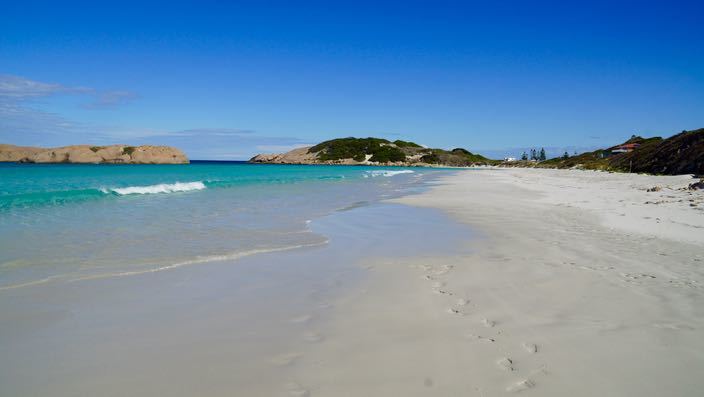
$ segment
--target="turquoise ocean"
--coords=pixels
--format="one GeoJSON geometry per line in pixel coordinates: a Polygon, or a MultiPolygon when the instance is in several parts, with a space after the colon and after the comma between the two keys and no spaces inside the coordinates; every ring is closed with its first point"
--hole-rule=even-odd
{"type": "Polygon", "coordinates": [[[0,163],[0,290],[54,282],[127,276],[220,260],[229,260],[264,252],[282,251],[327,244],[327,237],[313,232],[308,225],[317,218],[421,189],[426,180],[447,171],[425,168],[342,166],[262,165],[238,162],[194,162],[187,165],[100,165],[0,163]]]}

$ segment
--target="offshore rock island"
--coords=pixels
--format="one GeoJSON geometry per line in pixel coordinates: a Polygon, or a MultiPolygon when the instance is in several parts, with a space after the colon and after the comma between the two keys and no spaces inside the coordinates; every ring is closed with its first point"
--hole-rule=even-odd
{"type": "Polygon", "coordinates": [[[27,147],[4,144],[0,144],[0,162],[39,163],[119,164],[186,164],[190,162],[185,154],[179,149],[167,146],[153,146],[149,145],[139,146],[117,145],[101,146],[77,145],[54,148],[27,147]]]}

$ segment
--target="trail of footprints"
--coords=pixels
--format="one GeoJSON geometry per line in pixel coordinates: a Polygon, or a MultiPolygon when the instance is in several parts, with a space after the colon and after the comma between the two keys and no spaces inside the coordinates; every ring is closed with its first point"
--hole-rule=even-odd
{"type": "MultiPolygon", "coordinates": [[[[445,282],[440,278],[452,271],[454,266],[450,265],[444,265],[437,267],[426,265],[422,265],[418,267],[423,271],[422,279],[431,283],[431,290],[435,293],[442,296],[454,297],[455,293],[448,289],[445,282]]],[[[507,385],[505,390],[512,393],[519,392],[535,387],[536,383],[534,379],[537,375],[547,374],[547,371],[542,367],[539,369],[531,372],[525,376],[507,385]]],[[[487,318],[482,318],[479,323],[488,330],[494,331],[489,335],[468,334],[465,336],[471,340],[488,343],[495,343],[501,332],[496,322],[487,318]]],[[[469,299],[461,297],[454,299],[454,304],[446,309],[449,314],[460,317],[468,314],[467,307],[471,302],[469,299]]],[[[519,369],[513,359],[507,356],[496,359],[496,368],[503,371],[519,373],[519,369]]],[[[526,352],[530,354],[538,353],[538,347],[535,343],[523,342],[521,348],[526,352]]]]}
{"type": "MultiPolygon", "coordinates": [[[[446,282],[439,278],[451,272],[454,267],[453,265],[443,265],[438,267],[423,265],[419,267],[423,272],[422,279],[431,283],[431,291],[438,295],[448,297],[453,297],[453,304],[446,310],[448,314],[461,318],[467,314],[467,308],[471,303],[470,299],[460,297],[456,298],[454,293],[446,287],[446,282]]],[[[533,379],[536,375],[548,374],[544,367],[531,372],[524,377],[518,379],[506,386],[505,391],[514,393],[533,388],[537,385],[533,379]]],[[[480,323],[488,332],[493,330],[492,335],[479,335],[470,333],[464,336],[471,340],[487,343],[497,343],[497,337],[501,335],[501,331],[495,321],[485,318],[481,318],[480,323]]],[[[271,359],[271,363],[276,366],[286,366],[290,365],[302,357],[301,353],[295,352],[281,355],[271,359]]],[[[498,370],[516,373],[520,372],[512,357],[501,357],[496,360],[496,366],[498,370]]],[[[305,397],[310,396],[310,391],[295,382],[290,382],[284,386],[288,394],[293,397],[305,397]]],[[[324,336],[318,333],[309,331],[303,334],[303,340],[310,343],[317,343],[324,340],[324,336]]],[[[293,324],[306,324],[312,319],[312,315],[304,315],[290,319],[293,324]]],[[[526,342],[521,345],[522,349],[528,353],[533,354],[538,352],[538,345],[526,342]]]]}

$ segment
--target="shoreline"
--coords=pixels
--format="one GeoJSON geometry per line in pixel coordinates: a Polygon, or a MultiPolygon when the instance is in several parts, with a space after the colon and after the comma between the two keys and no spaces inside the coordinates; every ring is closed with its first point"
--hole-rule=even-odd
{"type": "MultiPolygon", "coordinates": [[[[482,234],[468,244],[470,253],[441,256],[421,256],[407,262],[384,258],[364,266],[369,275],[362,293],[339,302],[326,333],[334,335],[291,370],[297,386],[312,396],[381,395],[467,395],[486,396],[522,394],[546,396],[697,395],[704,385],[698,374],[704,371],[704,270],[703,238],[704,213],[679,200],[691,195],[678,189],[688,183],[688,177],[657,177],[627,174],[523,169],[457,173],[443,178],[430,191],[391,200],[401,204],[439,209],[482,234]],[[676,196],[674,201],[655,205],[645,204],[641,199],[658,195],[676,196]],[[646,192],[655,183],[673,187],[672,191],[646,192]],[[653,211],[657,215],[643,220],[643,211],[653,211]],[[678,222],[685,213],[690,223],[678,222]]],[[[701,205],[702,192],[695,192],[695,201],[701,205]]]]}
{"type": "Polygon", "coordinates": [[[519,169],[479,169],[441,174],[397,197],[338,210],[311,222],[312,231],[330,239],[326,246],[254,255],[235,261],[215,262],[129,277],[97,279],[71,285],[59,283],[4,291],[0,311],[12,326],[0,329],[0,349],[8,359],[1,367],[3,390],[17,394],[88,395],[174,395],[333,396],[446,395],[495,396],[520,394],[542,396],[696,395],[704,385],[697,375],[704,370],[704,242],[696,232],[704,226],[704,211],[689,206],[689,196],[702,206],[703,193],[677,190],[688,182],[688,177],[661,177],[593,172],[519,169]],[[664,188],[656,193],[645,191],[656,183],[664,188]]]}
{"type": "MultiPolygon", "coordinates": [[[[289,370],[305,358],[309,349],[336,337],[321,331],[341,296],[359,293],[366,274],[356,264],[392,251],[400,258],[410,258],[434,247],[440,252],[451,247],[442,234],[430,239],[422,233],[423,225],[436,224],[442,230],[462,234],[440,211],[373,201],[339,209],[311,221],[311,231],[330,240],[323,246],[254,255],[234,261],[219,261],[126,277],[109,277],[74,283],[60,282],[1,291],[0,310],[8,325],[0,329],[0,350],[7,359],[0,364],[2,390],[13,395],[161,395],[186,396],[204,394],[214,396],[238,394],[257,396],[289,395],[289,370]]],[[[419,187],[414,185],[407,191],[417,192],[419,187]]]]}

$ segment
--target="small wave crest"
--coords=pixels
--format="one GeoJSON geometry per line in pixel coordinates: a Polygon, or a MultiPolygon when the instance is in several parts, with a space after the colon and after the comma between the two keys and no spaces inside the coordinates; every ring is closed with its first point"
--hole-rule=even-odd
{"type": "Polygon", "coordinates": [[[271,253],[293,250],[297,249],[314,247],[329,244],[327,238],[325,241],[279,247],[254,249],[246,251],[236,252],[228,254],[199,257],[198,258],[147,269],[100,274],[84,276],[72,279],[71,282],[108,278],[134,276],[170,270],[186,266],[212,262],[234,260],[258,254],[271,253]]]}
{"type": "Polygon", "coordinates": [[[104,189],[103,191],[107,193],[111,192],[118,195],[145,194],[171,193],[178,192],[182,192],[207,189],[204,183],[199,181],[194,182],[178,182],[170,184],[160,184],[144,186],[133,186],[122,188],[114,188],[104,189]]]}
{"type": "Polygon", "coordinates": [[[366,172],[364,176],[365,177],[379,177],[377,176],[389,177],[401,174],[407,174],[414,173],[414,171],[412,170],[371,170],[366,172]]]}

